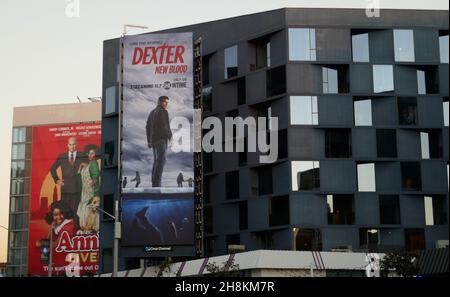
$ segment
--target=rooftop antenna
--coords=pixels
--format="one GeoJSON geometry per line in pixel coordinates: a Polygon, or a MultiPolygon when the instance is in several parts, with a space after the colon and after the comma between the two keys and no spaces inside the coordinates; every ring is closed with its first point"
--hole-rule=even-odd
{"type": "Polygon", "coordinates": [[[125,24],[123,27],[123,35],[124,37],[127,33],[127,29],[130,28],[148,29],[148,27],[146,26],[135,25],[129,24],[125,24]]]}
{"type": "Polygon", "coordinates": [[[102,99],[102,97],[88,97],[87,99],[92,102],[100,102],[102,99]]]}

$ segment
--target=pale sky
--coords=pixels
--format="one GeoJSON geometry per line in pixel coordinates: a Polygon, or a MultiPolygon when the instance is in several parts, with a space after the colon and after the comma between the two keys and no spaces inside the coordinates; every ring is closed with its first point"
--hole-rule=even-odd
{"type": "MultiPolygon", "coordinates": [[[[119,37],[123,29],[123,24],[134,24],[147,26],[153,31],[286,7],[330,7],[365,8],[368,2],[376,0],[309,0],[305,1],[283,0],[163,0],[80,0],[80,18],[67,18],[65,11],[69,0],[0,0],[0,64],[2,68],[0,72],[0,84],[2,105],[0,111],[0,131],[3,141],[0,146],[0,225],[8,227],[10,161],[11,149],[12,113],[14,106],[21,106],[77,102],[76,96],[83,98],[101,96],[102,68],[102,40],[119,37]]],[[[380,0],[381,8],[426,9],[448,9],[448,0],[380,0]]],[[[0,262],[6,262],[7,231],[0,227],[0,262]]]]}

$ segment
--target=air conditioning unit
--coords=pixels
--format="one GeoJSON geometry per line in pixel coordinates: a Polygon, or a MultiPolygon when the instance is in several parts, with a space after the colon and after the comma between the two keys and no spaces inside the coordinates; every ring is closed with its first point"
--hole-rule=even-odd
{"type": "Polygon", "coordinates": [[[438,248],[445,248],[449,246],[449,240],[436,240],[435,243],[435,247],[438,248]]]}
{"type": "Polygon", "coordinates": [[[245,252],[245,245],[228,245],[228,252],[229,254],[233,254],[243,252],[245,252]]]}

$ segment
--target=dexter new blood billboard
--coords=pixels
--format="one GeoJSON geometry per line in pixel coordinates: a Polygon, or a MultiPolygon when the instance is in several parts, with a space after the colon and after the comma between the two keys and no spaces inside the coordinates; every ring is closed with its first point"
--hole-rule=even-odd
{"type": "Polygon", "coordinates": [[[161,246],[192,246],[194,242],[194,180],[193,125],[194,103],[193,78],[193,52],[192,33],[171,33],[169,34],[149,34],[124,37],[123,86],[122,174],[122,246],[144,246],[148,247],[161,246]]]}
{"type": "Polygon", "coordinates": [[[100,202],[99,192],[100,186],[100,160],[101,128],[100,123],[87,123],[33,127],[31,173],[28,268],[30,275],[48,275],[49,265],[51,257],[52,276],[78,276],[98,273],[98,269],[99,225],[99,215],[97,209],[100,202]]]}

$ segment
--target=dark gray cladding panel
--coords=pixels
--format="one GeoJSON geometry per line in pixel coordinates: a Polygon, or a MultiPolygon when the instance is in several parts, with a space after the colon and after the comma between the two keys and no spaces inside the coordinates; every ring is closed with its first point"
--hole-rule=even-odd
{"type": "Polygon", "coordinates": [[[446,165],[447,165],[445,161],[437,160],[424,160],[421,165],[421,172],[423,192],[429,193],[444,192],[448,189],[446,174],[447,169],[446,165]]]}
{"type": "Polygon", "coordinates": [[[379,194],[375,193],[362,192],[355,195],[355,207],[358,211],[355,212],[355,220],[356,224],[363,225],[379,225],[379,216],[373,214],[379,213],[379,202],[378,195],[379,194]]]}
{"type": "Polygon", "coordinates": [[[396,192],[400,191],[401,180],[401,176],[400,163],[396,162],[378,162],[375,166],[376,186],[376,190],[380,192],[396,192]]]}
{"type": "Polygon", "coordinates": [[[408,10],[382,9],[380,12],[380,17],[367,17],[365,9],[340,9],[332,8],[328,9],[306,8],[288,8],[286,11],[286,22],[288,26],[309,26],[336,27],[340,26],[344,27],[377,28],[411,27],[411,25],[415,27],[444,28],[448,28],[449,24],[448,11],[430,10],[408,10]]]}
{"type": "Polygon", "coordinates": [[[444,123],[443,121],[443,117],[440,116],[442,112],[442,97],[434,96],[417,96],[418,116],[420,121],[420,125],[426,127],[434,127],[439,129],[443,127],[444,123]]]}
{"type": "Polygon", "coordinates": [[[372,100],[372,111],[373,125],[382,127],[385,126],[395,126],[398,124],[397,101],[396,97],[374,97],[372,100]]]}
{"type": "Polygon", "coordinates": [[[326,61],[349,62],[351,59],[351,38],[350,29],[341,29],[318,28],[316,31],[317,55],[317,61],[326,61]]]}
{"type": "Polygon", "coordinates": [[[301,63],[297,63],[293,64],[287,64],[287,87],[288,93],[299,94],[318,94],[322,93],[322,70],[320,66],[311,64],[301,63]]]}
{"type": "Polygon", "coordinates": [[[425,223],[424,198],[424,196],[418,195],[401,195],[400,200],[401,222],[404,227],[422,227],[425,223]]]}
{"type": "Polygon", "coordinates": [[[398,154],[398,159],[408,159],[412,160],[417,159],[415,160],[421,159],[421,152],[420,135],[417,130],[407,129],[398,129],[397,132],[398,154]]]}
{"type": "Polygon", "coordinates": [[[323,95],[318,97],[319,123],[320,125],[329,126],[344,126],[349,127],[353,125],[353,100],[351,96],[343,95],[323,95]]]}
{"type": "Polygon", "coordinates": [[[324,130],[311,128],[312,127],[292,126],[288,131],[288,142],[289,144],[288,149],[289,157],[295,160],[309,160],[320,159],[324,157],[324,146],[325,148],[324,130]]]}
{"type": "Polygon", "coordinates": [[[415,58],[415,63],[440,63],[439,38],[439,32],[436,30],[414,30],[415,58]]]}
{"type": "Polygon", "coordinates": [[[373,89],[373,76],[372,65],[364,64],[352,64],[350,67],[350,84],[351,92],[357,94],[359,93],[362,94],[372,93],[373,89]]]}
{"type": "Polygon", "coordinates": [[[377,154],[376,137],[376,130],[370,127],[357,127],[353,129],[352,135],[353,143],[358,144],[351,147],[352,148],[353,157],[359,159],[371,159],[376,158],[377,154]]]}
{"type": "Polygon", "coordinates": [[[370,61],[376,64],[379,63],[391,64],[394,63],[394,51],[393,34],[392,30],[374,30],[369,32],[369,49],[370,61]],[[393,49],[391,50],[385,50],[387,49],[393,49]]]}
{"type": "Polygon", "coordinates": [[[346,160],[338,161],[324,161],[320,161],[320,186],[322,191],[345,192],[353,192],[357,189],[356,180],[356,171],[355,162],[346,160]]]}
{"type": "Polygon", "coordinates": [[[449,96],[449,64],[441,64],[439,67],[439,90],[440,94],[442,94],[446,96],[449,96]]]}

